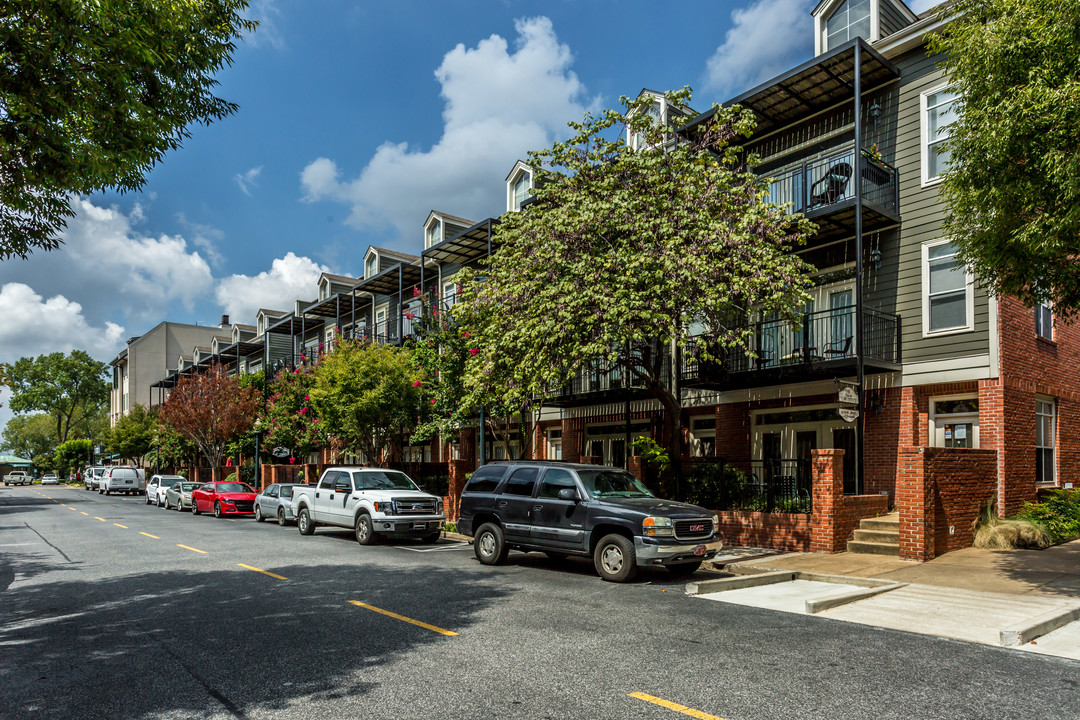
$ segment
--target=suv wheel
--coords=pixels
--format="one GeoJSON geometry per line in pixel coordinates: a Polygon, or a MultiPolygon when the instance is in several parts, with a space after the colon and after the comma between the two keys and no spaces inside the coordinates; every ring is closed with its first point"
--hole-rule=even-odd
{"type": "Polygon", "coordinates": [[[632,542],[623,536],[616,534],[611,534],[602,538],[595,548],[594,555],[594,565],[597,572],[603,580],[613,582],[624,582],[632,578],[637,573],[636,553],[632,542]]]}
{"type": "Polygon", "coordinates": [[[370,545],[374,543],[376,538],[372,523],[371,517],[365,513],[361,513],[357,518],[355,524],[355,531],[357,542],[361,545],[370,545]]]}
{"type": "Polygon", "coordinates": [[[493,523],[486,523],[479,528],[474,537],[474,550],[476,558],[484,565],[494,565],[502,563],[506,558],[509,550],[505,543],[503,532],[499,526],[493,523]]]}
{"type": "Polygon", "coordinates": [[[315,530],[315,524],[311,521],[308,509],[304,508],[299,511],[297,522],[298,531],[303,535],[312,535],[315,530]]]}

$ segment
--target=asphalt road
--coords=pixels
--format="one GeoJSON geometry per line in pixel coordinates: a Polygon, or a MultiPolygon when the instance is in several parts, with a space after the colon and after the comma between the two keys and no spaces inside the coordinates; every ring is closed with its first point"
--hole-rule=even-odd
{"type": "Polygon", "coordinates": [[[1062,659],[690,598],[663,570],[650,571],[630,585],[615,585],[599,581],[588,562],[513,553],[505,567],[480,567],[465,544],[357,546],[350,532],[321,529],[311,538],[275,524],[164,511],[133,497],[104,497],[75,488],[0,487],[0,718],[439,718],[723,718],[727,720],[770,718],[1080,718],[1080,664],[1062,659]]]}

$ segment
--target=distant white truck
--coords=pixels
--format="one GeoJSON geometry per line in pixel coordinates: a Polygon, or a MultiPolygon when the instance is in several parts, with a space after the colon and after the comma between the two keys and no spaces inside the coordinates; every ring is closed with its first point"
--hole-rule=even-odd
{"type": "Polygon", "coordinates": [[[428,544],[438,541],[445,519],[441,499],[420,490],[405,473],[396,470],[358,467],[340,467],[325,470],[316,486],[296,486],[293,492],[292,509],[300,534],[311,535],[320,524],[354,529],[358,543],[364,545],[372,544],[380,536],[417,538],[428,544]]]}
{"type": "Polygon", "coordinates": [[[29,472],[22,470],[13,470],[12,472],[4,476],[3,481],[5,486],[12,485],[28,485],[33,483],[33,477],[29,472]]]}

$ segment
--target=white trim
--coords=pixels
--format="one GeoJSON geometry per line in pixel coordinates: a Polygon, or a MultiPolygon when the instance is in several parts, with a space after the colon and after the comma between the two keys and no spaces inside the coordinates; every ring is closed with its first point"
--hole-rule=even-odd
{"type": "MultiPolygon", "coordinates": [[[[1052,452],[1053,470],[1053,479],[1040,482],[1036,481],[1036,487],[1053,487],[1058,485],[1059,472],[1058,433],[1059,421],[1057,403],[1057,398],[1040,394],[1035,396],[1035,403],[1033,410],[1036,421],[1036,438],[1033,444],[1036,451],[1040,449],[1048,449],[1052,452]],[[1051,445],[1039,445],[1037,440],[1039,417],[1051,417],[1050,440],[1051,445]],[[1039,413],[1039,403],[1049,404],[1050,408],[1050,414],[1039,413]]],[[[1036,452],[1036,462],[1038,462],[1038,452],[1036,452]]]]}
{"type": "Polygon", "coordinates": [[[380,261],[378,252],[372,248],[369,248],[364,258],[364,264],[363,268],[364,272],[364,279],[369,279],[379,273],[379,267],[380,261]],[[374,271],[370,274],[368,274],[368,267],[370,259],[374,259],[374,271]]]}
{"type": "Polygon", "coordinates": [[[991,377],[1000,377],[1000,361],[999,310],[997,297],[991,293],[988,298],[989,330],[989,364],[991,377]]]}
{"type": "Polygon", "coordinates": [[[423,238],[424,248],[428,249],[442,242],[445,238],[445,220],[439,215],[432,214],[424,225],[423,232],[423,238]],[[435,238],[429,242],[430,231],[433,221],[438,223],[438,231],[435,238]]]}
{"type": "MultiPolygon", "coordinates": [[[[928,400],[928,432],[931,447],[944,447],[944,427],[939,428],[937,422],[936,403],[940,401],[959,400],[969,400],[973,399],[979,402],[978,392],[970,393],[971,392],[936,396],[931,396],[928,400]],[[938,433],[940,428],[942,436],[939,442],[938,433]]],[[[947,414],[942,417],[957,419],[964,421],[971,420],[973,425],[972,434],[972,449],[980,449],[980,438],[979,421],[982,407],[980,402],[979,411],[972,413],[965,413],[947,414]]]]}
{"type": "Polygon", "coordinates": [[[923,338],[932,337],[938,337],[974,331],[974,276],[966,266],[962,266],[965,277],[965,301],[966,325],[933,331],[930,328],[930,297],[929,248],[950,243],[949,239],[939,239],[924,242],[921,247],[922,303],[922,334],[923,338]]]}
{"type": "Polygon", "coordinates": [[[914,386],[953,382],[975,381],[992,378],[988,355],[981,355],[938,361],[933,361],[905,364],[896,386],[914,386]]]}
{"type": "Polygon", "coordinates": [[[872,43],[880,40],[880,0],[870,0],[870,10],[871,36],[868,41],[872,43]]]}
{"type": "MultiPolygon", "coordinates": [[[[953,83],[949,81],[944,81],[938,85],[920,93],[920,171],[921,187],[925,188],[937,186],[944,180],[945,175],[938,175],[931,178],[928,174],[929,168],[929,145],[930,139],[928,135],[929,126],[927,100],[928,95],[948,89],[953,83]]],[[[958,102],[958,98],[952,102],[958,102]]]]}

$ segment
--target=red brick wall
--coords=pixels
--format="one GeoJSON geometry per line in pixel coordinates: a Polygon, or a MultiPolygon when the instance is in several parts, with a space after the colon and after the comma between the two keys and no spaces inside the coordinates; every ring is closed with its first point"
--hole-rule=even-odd
{"type": "Polygon", "coordinates": [[[864,430],[864,493],[876,495],[885,492],[891,501],[895,494],[895,485],[897,453],[901,438],[903,402],[901,387],[866,392],[864,400],[867,407],[864,430]]]}
{"type": "Polygon", "coordinates": [[[875,495],[845,496],[843,489],[843,463],[844,451],[839,449],[821,449],[812,451],[813,510],[811,516],[811,529],[810,548],[811,552],[836,553],[845,551],[847,542],[853,538],[853,534],[862,519],[882,515],[888,512],[889,501],[887,495],[875,495]]]}
{"type": "Polygon", "coordinates": [[[767,513],[755,512],[723,511],[718,513],[723,541],[727,545],[758,547],[789,551],[809,551],[811,533],[810,518],[807,514],[793,513],[767,513]]]}

